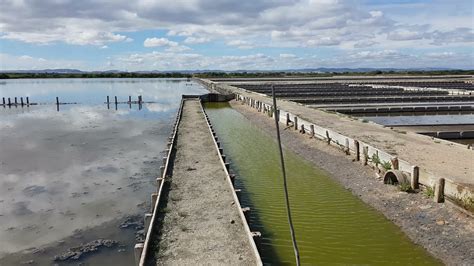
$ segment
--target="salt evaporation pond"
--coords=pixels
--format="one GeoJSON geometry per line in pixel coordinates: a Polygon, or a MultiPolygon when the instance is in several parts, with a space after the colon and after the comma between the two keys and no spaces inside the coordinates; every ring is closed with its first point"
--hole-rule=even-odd
{"type": "Polygon", "coordinates": [[[150,205],[150,194],[155,190],[154,181],[159,170],[162,155],[182,94],[200,94],[208,92],[200,85],[183,79],[29,79],[25,80],[0,80],[0,97],[30,97],[30,102],[54,103],[57,96],[61,102],[77,102],[73,105],[61,105],[59,113],[54,104],[25,107],[0,108],[0,265],[17,265],[23,262],[33,262],[37,265],[48,265],[68,262],[53,262],[54,256],[62,254],[71,248],[99,239],[107,239],[117,241],[111,248],[103,248],[95,254],[84,254],[75,264],[81,262],[85,265],[130,265],[134,264],[133,251],[136,230],[141,226],[132,223],[142,220],[143,215],[150,205]],[[119,101],[127,101],[130,95],[135,101],[140,94],[146,102],[141,109],[136,105],[118,105],[118,111],[112,103],[110,110],[104,103],[107,95],[118,96],[119,101]],[[128,218],[134,218],[125,230],[119,226],[128,218]]]}

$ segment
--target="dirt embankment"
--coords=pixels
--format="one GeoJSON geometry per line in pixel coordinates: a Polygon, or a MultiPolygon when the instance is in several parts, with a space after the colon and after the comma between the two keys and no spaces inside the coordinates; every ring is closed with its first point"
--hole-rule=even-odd
{"type": "Polygon", "coordinates": [[[256,264],[244,226],[235,205],[231,189],[217,153],[198,100],[187,100],[184,105],[182,119],[179,126],[177,137],[176,152],[169,186],[167,205],[160,211],[163,217],[161,222],[162,226],[155,256],[158,265],[252,265],[256,264]]]}
{"type": "MultiPolygon", "coordinates": [[[[412,241],[426,248],[433,256],[438,258],[448,265],[474,265],[474,219],[446,204],[437,204],[420,193],[409,194],[401,191],[395,186],[384,185],[382,181],[376,178],[374,173],[370,168],[355,162],[351,162],[350,158],[340,151],[322,141],[311,139],[307,134],[300,134],[295,130],[291,128],[282,131],[282,142],[284,146],[311,162],[315,166],[326,171],[347,189],[360,198],[366,203],[381,212],[404,231],[412,241]]],[[[232,101],[232,107],[272,136],[275,137],[274,120],[241,103],[232,101]]]]}

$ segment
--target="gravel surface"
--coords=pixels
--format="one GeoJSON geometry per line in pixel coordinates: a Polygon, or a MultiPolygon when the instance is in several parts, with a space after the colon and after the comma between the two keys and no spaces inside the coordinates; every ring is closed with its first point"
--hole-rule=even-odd
{"type": "Polygon", "coordinates": [[[241,219],[235,205],[231,190],[210,133],[201,110],[199,100],[187,100],[184,105],[182,119],[178,128],[176,150],[167,205],[163,212],[164,216],[158,248],[156,256],[158,265],[255,265],[256,261],[253,253],[241,219]]]}
{"type": "MultiPolygon", "coordinates": [[[[309,135],[300,134],[295,130],[291,128],[281,131],[282,142],[284,146],[311,162],[314,166],[325,170],[342,185],[369,205],[381,212],[404,231],[413,242],[422,246],[434,256],[448,265],[474,265],[474,219],[448,204],[438,204],[429,199],[422,193],[408,193],[402,192],[395,186],[384,185],[382,180],[376,177],[376,173],[369,167],[356,162],[352,162],[352,157],[344,155],[344,153],[336,148],[328,145],[322,141],[311,139],[309,135]]],[[[233,108],[242,114],[253,123],[275,138],[274,120],[239,102],[232,101],[231,104],[233,108]]]]}

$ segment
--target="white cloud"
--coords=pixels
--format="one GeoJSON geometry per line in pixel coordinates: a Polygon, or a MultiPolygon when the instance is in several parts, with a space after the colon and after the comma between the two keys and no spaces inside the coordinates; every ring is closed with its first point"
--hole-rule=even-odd
{"type": "Polygon", "coordinates": [[[379,43],[378,42],[370,40],[362,40],[364,41],[359,41],[354,43],[353,46],[355,48],[367,48],[375,45],[379,43]]]}
{"type": "Polygon", "coordinates": [[[172,52],[176,53],[183,52],[187,51],[192,50],[190,47],[182,45],[178,45],[176,46],[171,46],[166,49],[166,52],[172,52]]]}
{"type": "Polygon", "coordinates": [[[426,36],[424,34],[420,32],[404,30],[401,30],[388,33],[387,39],[397,41],[416,40],[422,39],[426,36]]]}
{"type": "Polygon", "coordinates": [[[194,37],[190,36],[192,37],[187,37],[183,42],[187,44],[199,44],[206,43],[211,41],[211,39],[206,37],[194,37]]]}
{"type": "MultiPolygon", "coordinates": [[[[163,51],[162,58],[166,54],[182,54],[182,58],[196,58],[196,54],[191,52],[194,45],[217,41],[239,49],[250,49],[246,57],[230,58],[236,62],[221,62],[225,57],[210,58],[204,55],[197,55],[203,63],[195,62],[191,65],[184,62],[175,63],[171,62],[159,63],[157,67],[167,66],[177,68],[189,66],[193,68],[219,66],[230,68],[250,67],[255,69],[275,66],[276,59],[281,66],[296,64],[303,66],[338,65],[340,58],[349,57],[345,60],[365,59],[375,63],[396,58],[395,65],[404,61],[403,48],[416,47],[422,55],[424,50],[439,53],[450,51],[454,48],[464,51],[472,46],[474,39],[472,25],[472,3],[463,0],[454,5],[448,1],[435,1],[428,3],[393,4],[391,8],[384,4],[366,4],[377,1],[297,0],[216,1],[212,0],[148,0],[128,1],[124,0],[104,1],[85,0],[81,1],[58,0],[24,1],[0,0],[0,38],[42,45],[61,42],[76,45],[94,45],[102,49],[113,43],[133,41],[127,34],[144,30],[165,30],[172,40],[158,37],[145,39],[143,47],[161,47],[163,51]],[[283,54],[296,53],[293,49],[304,48],[310,53],[320,47],[333,51],[334,59],[293,58],[258,56],[252,48],[268,48],[291,49],[278,51],[283,54]],[[251,57],[257,61],[256,65],[247,64],[251,57]]],[[[141,53],[122,57],[123,60],[106,59],[110,66],[119,67],[121,61],[132,66],[155,67],[141,53]]],[[[473,62],[463,62],[452,62],[458,65],[469,65],[473,62]]],[[[366,62],[346,61],[355,65],[366,62]]],[[[462,53],[448,57],[448,61],[462,53]]],[[[425,56],[433,61],[437,58],[425,56]]]]}
{"type": "Polygon", "coordinates": [[[15,70],[42,69],[65,68],[74,68],[81,69],[87,66],[82,62],[77,61],[59,60],[49,60],[39,57],[34,57],[27,55],[18,56],[2,53],[0,53],[0,70],[15,70]]]}
{"type": "Polygon", "coordinates": [[[250,49],[254,48],[254,44],[253,46],[249,41],[242,40],[236,39],[238,40],[232,40],[227,42],[226,45],[230,46],[234,46],[240,49],[250,49]]]}
{"type": "Polygon", "coordinates": [[[282,54],[280,54],[279,57],[285,59],[290,58],[294,58],[298,57],[294,54],[290,54],[284,53],[282,54]]]}
{"type": "Polygon", "coordinates": [[[178,43],[165,38],[147,38],[144,42],[144,46],[147,47],[160,47],[167,46],[169,47],[178,46],[178,43]]]}
{"type": "MultiPolygon", "coordinates": [[[[103,46],[109,43],[131,41],[123,32],[132,32],[147,29],[162,29],[168,31],[167,35],[185,37],[184,43],[189,45],[209,42],[214,39],[224,38],[230,44],[229,37],[238,37],[241,44],[229,45],[242,49],[251,49],[256,47],[255,42],[260,46],[299,47],[337,46],[348,47],[357,42],[361,44],[373,42],[383,45],[395,42],[401,42],[408,46],[413,44],[407,40],[429,40],[417,44],[426,46],[433,45],[447,45],[451,43],[467,44],[473,42],[472,29],[465,28],[472,20],[472,15],[463,15],[461,19],[444,15],[436,21],[437,14],[430,14],[429,25],[409,25],[403,21],[394,21],[387,12],[394,12],[381,5],[374,8],[348,1],[324,0],[315,1],[311,0],[261,0],[246,2],[202,0],[162,0],[158,1],[140,0],[136,2],[123,0],[107,1],[99,1],[85,0],[80,2],[45,0],[40,2],[30,1],[0,1],[0,26],[1,38],[32,43],[45,44],[57,42],[79,45],[94,45],[103,46]],[[448,30],[442,25],[451,25],[448,30]],[[378,10],[379,6],[386,11],[378,10]]],[[[449,5],[437,2],[431,5],[445,6],[452,11],[449,5]]],[[[146,47],[156,47],[157,43],[150,41],[146,47]]]]}

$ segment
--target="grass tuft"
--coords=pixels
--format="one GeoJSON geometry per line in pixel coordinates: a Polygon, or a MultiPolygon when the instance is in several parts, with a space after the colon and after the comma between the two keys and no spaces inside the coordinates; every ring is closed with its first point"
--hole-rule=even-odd
{"type": "Polygon", "coordinates": [[[429,198],[433,198],[434,196],[434,189],[431,187],[429,186],[428,185],[424,191],[424,195],[429,198]]]}

